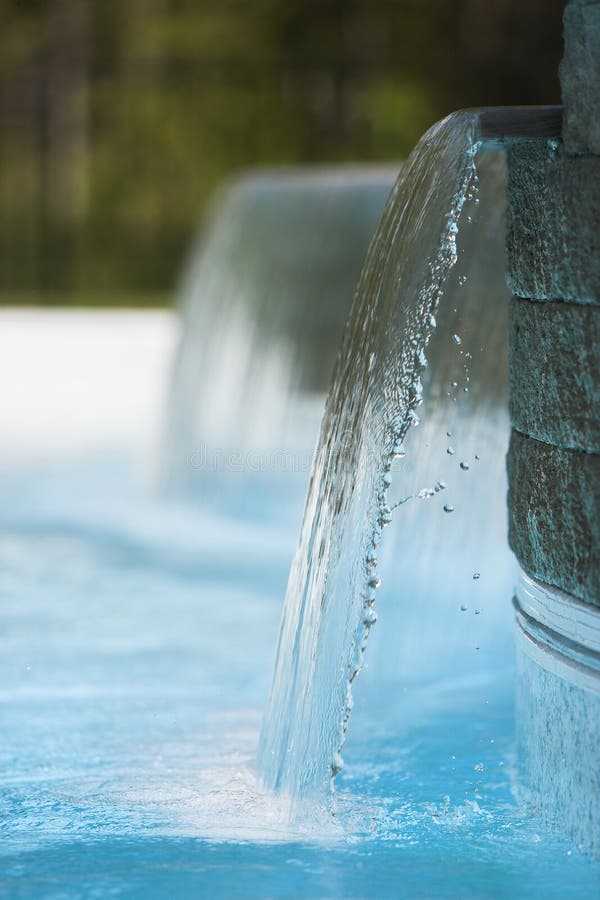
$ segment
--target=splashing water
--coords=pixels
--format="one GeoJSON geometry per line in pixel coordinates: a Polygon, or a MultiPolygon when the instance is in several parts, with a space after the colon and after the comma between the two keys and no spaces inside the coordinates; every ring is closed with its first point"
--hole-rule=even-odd
{"type": "Polygon", "coordinates": [[[456,113],[436,125],[422,138],[404,167],[386,207],[362,273],[325,412],[299,542],[289,578],[272,687],[261,736],[257,766],[266,786],[288,796],[294,810],[301,798],[324,800],[343,764],[341,754],[352,706],[352,682],[360,670],[368,632],[376,620],[374,601],[378,585],[376,549],[383,529],[391,520],[392,510],[387,501],[393,459],[403,453],[403,441],[410,427],[420,424],[416,411],[422,399],[421,375],[427,365],[426,348],[435,325],[436,309],[449,273],[457,259],[456,239],[460,212],[476,177],[474,159],[478,148],[476,112],[456,113]]]}

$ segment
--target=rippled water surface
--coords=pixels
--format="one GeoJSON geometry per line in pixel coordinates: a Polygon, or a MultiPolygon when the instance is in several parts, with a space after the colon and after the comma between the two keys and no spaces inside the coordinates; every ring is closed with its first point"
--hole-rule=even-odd
{"type": "MultiPolygon", "coordinates": [[[[516,808],[510,789],[513,746],[511,670],[485,663],[479,676],[431,678],[423,685],[399,683],[373,642],[370,667],[358,687],[345,770],[339,778],[334,813],[315,809],[291,826],[282,804],[256,787],[254,762],[295,528],[234,521],[148,500],[135,490],[127,467],[87,461],[41,472],[23,471],[1,479],[0,554],[2,568],[1,645],[1,840],[0,889],[5,896],[183,896],[432,897],[592,896],[599,870],[573,847],[548,835],[516,808]]],[[[456,605],[447,622],[466,622],[456,605]]],[[[390,604],[399,587],[387,579],[390,604]]]]}

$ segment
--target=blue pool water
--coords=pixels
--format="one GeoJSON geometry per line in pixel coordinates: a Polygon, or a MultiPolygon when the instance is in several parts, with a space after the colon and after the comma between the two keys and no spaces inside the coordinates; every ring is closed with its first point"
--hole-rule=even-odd
{"type": "MultiPolygon", "coordinates": [[[[220,516],[149,498],[136,488],[134,474],[118,462],[81,460],[46,470],[5,473],[0,483],[0,560],[2,569],[0,627],[1,794],[0,893],[8,897],[502,897],[596,897],[600,869],[573,846],[545,832],[531,811],[519,809],[513,797],[513,685],[510,665],[490,652],[487,667],[478,650],[478,674],[459,677],[447,668],[419,684],[391,677],[374,641],[368,671],[358,680],[344,772],[338,777],[334,811],[309,810],[290,826],[283,805],[256,787],[254,757],[271,673],[287,573],[296,538],[297,505],[302,506],[302,485],[289,485],[289,506],[276,523],[220,516]]],[[[381,634],[386,632],[386,602],[391,610],[398,585],[389,579],[379,605],[381,634]]],[[[264,473],[254,483],[257,498],[265,492],[264,473]]]]}

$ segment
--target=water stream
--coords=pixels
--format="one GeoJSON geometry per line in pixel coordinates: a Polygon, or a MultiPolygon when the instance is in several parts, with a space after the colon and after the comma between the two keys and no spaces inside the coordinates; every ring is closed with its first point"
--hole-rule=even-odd
{"type": "MultiPolygon", "coordinates": [[[[477,150],[477,114],[463,111],[437,124],[424,136],[405,165],[387,205],[360,279],[324,417],[299,542],[289,579],[272,687],[261,736],[258,764],[265,785],[289,797],[293,808],[299,799],[325,800],[343,764],[341,754],[352,706],[352,684],[362,665],[367,636],[377,617],[373,606],[378,585],[377,550],[383,528],[391,521],[394,506],[439,495],[444,516],[455,512],[443,477],[398,496],[394,504],[389,498],[394,462],[404,457],[407,432],[416,425],[428,368],[428,346],[449,275],[458,260],[457,236],[465,202],[474,215],[479,202],[475,158],[477,150]]],[[[464,377],[473,354],[462,348],[461,335],[447,335],[455,358],[459,354],[464,377]]],[[[502,388],[494,387],[493,376],[472,387],[473,396],[487,392],[492,405],[502,388]]],[[[439,395],[443,381],[438,358],[437,373],[427,392],[439,395]]],[[[414,536],[399,546],[400,558],[415,551],[414,536]]],[[[447,437],[447,457],[456,453],[447,437]]],[[[460,390],[468,393],[469,374],[460,390]]],[[[489,336],[491,318],[484,313],[489,336]]],[[[435,591],[440,572],[429,588],[435,591]]]]}

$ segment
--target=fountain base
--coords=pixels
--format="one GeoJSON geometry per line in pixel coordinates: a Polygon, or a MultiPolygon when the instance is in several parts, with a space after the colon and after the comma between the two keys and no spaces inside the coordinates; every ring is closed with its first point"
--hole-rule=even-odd
{"type": "Polygon", "coordinates": [[[596,857],[600,856],[600,777],[596,758],[600,745],[600,610],[522,573],[515,597],[517,641],[517,722],[520,784],[528,805],[545,820],[571,836],[579,848],[596,857]]]}

